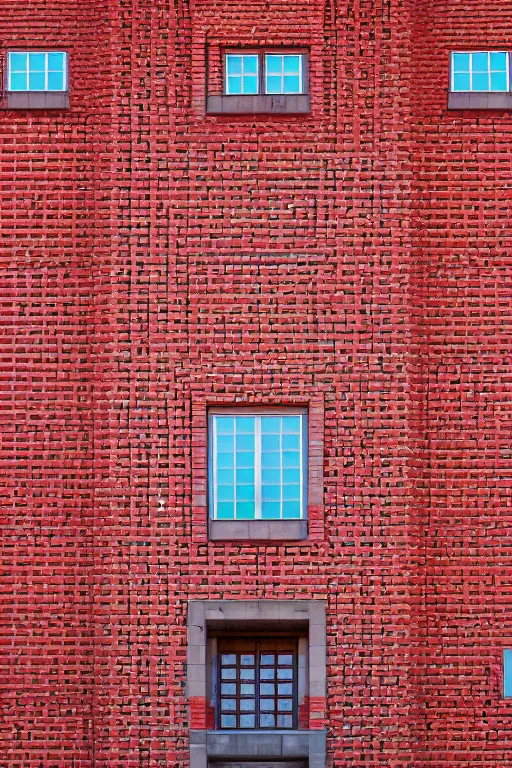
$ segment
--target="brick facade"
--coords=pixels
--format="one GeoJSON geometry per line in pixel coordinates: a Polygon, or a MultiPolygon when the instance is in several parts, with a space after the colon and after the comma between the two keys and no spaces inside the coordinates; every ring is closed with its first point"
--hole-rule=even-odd
{"type": "Polygon", "coordinates": [[[188,600],[324,599],[327,605],[327,749],[330,768],[505,768],[512,764],[512,701],[501,696],[501,651],[512,646],[510,531],[511,198],[511,113],[447,111],[449,51],[462,48],[510,48],[512,1],[348,0],[344,4],[314,0],[200,0],[173,4],[166,0],[3,0],[0,10],[1,49],[57,46],[70,54],[71,109],[58,111],[0,110],[2,329],[2,594],[0,764],[3,768],[188,768],[191,713],[185,693],[188,600]],[[207,542],[204,505],[193,500],[205,461],[204,420],[197,403],[307,402],[313,397],[323,405],[323,496],[314,507],[314,535],[306,542],[207,542]],[[310,115],[206,115],[206,83],[219,87],[219,48],[240,45],[294,45],[310,49],[310,115]]]}

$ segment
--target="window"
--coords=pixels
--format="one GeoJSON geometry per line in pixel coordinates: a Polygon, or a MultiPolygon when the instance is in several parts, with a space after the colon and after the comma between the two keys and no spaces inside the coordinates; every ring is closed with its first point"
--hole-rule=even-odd
{"type": "Polygon", "coordinates": [[[305,483],[307,458],[306,449],[306,413],[286,410],[263,413],[237,412],[219,412],[210,414],[209,464],[210,492],[210,515],[215,520],[299,520],[304,518],[306,493],[305,483]]]}
{"type": "Polygon", "coordinates": [[[509,56],[507,52],[499,51],[483,52],[454,52],[451,56],[451,92],[509,92],[509,56]]]}
{"type": "Polygon", "coordinates": [[[512,698],[512,648],[510,649],[505,649],[503,658],[504,670],[504,675],[503,694],[505,698],[512,698]]]}
{"type": "Polygon", "coordinates": [[[236,640],[219,639],[219,657],[218,702],[217,721],[219,729],[288,729],[297,728],[297,638],[261,638],[236,640]]]}
{"type": "Polygon", "coordinates": [[[37,91],[42,92],[62,92],[67,90],[67,55],[63,52],[10,52],[8,60],[8,91],[15,92],[37,91]]]}
{"type": "Polygon", "coordinates": [[[225,89],[226,95],[255,95],[259,94],[278,95],[297,95],[305,93],[304,61],[304,54],[295,52],[285,53],[274,53],[258,52],[237,53],[231,52],[226,54],[225,63],[225,72],[226,76],[225,89]]]}

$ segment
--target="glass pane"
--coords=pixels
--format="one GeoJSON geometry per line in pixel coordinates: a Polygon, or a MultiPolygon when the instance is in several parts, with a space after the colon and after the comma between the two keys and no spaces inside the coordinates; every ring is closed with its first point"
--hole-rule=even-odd
{"type": "Polygon", "coordinates": [[[12,73],[10,80],[10,89],[13,91],[27,91],[27,75],[19,73],[12,73]]]}
{"type": "Polygon", "coordinates": [[[227,93],[236,95],[241,93],[242,80],[241,77],[228,77],[228,84],[227,93]]]}
{"type": "Polygon", "coordinates": [[[299,76],[284,76],[284,93],[301,93],[300,80],[299,76]]]}
{"type": "Polygon", "coordinates": [[[255,439],[253,434],[242,434],[237,436],[236,441],[236,445],[237,451],[254,451],[254,443],[255,439]]]}
{"type": "Polygon", "coordinates": [[[231,680],[236,679],[236,669],[232,668],[223,668],[221,671],[221,678],[224,680],[231,680]]]}
{"type": "Polygon", "coordinates": [[[290,715],[279,715],[277,720],[278,722],[278,727],[283,728],[292,728],[292,716],[290,715]]]}
{"type": "Polygon", "coordinates": [[[25,53],[11,53],[9,59],[9,64],[11,72],[27,72],[27,63],[28,55],[25,53]]]}
{"type": "Polygon", "coordinates": [[[465,72],[469,73],[470,69],[470,53],[453,53],[452,56],[452,64],[454,72],[465,72]]]}
{"type": "Polygon", "coordinates": [[[258,69],[258,55],[244,55],[244,75],[257,75],[258,69]]]}
{"type": "Polygon", "coordinates": [[[300,485],[286,485],[282,487],[283,495],[283,501],[287,501],[300,500],[300,485]]]}
{"type": "Polygon", "coordinates": [[[278,659],[278,664],[281,665],[292,665],[293,659],[292,655],[290,654],[279,654],[278,659]]]}
{"type": "Polygon", "coordinates": [[[262,519],[280,519],[281,514],[280,503],[278,502],[262,502],[262,519]]]}
{"type": "Polygon", "coordinates": [[[477,74],[473,73],[472,82],[473,87],[472,90],[475,91],[489,91],[489,74],[477,74]]]}
{"type": "Polygon", "coordinates": [[[284,55],[284,75],[298,75],[300,71],[300,61],[301,57],[298,55],[284,55]]]}
{"type": "Polygon", "coordinates": [[[262,501],[280,501],[281,490],[280,486],[262,486],[262,501]]]}
{"type": "Polygon", "coordinates": [[[254,486],[248,485],[242,486],[237,486],[236,490],[236,494],[237,502],[246,501],[254,501],[254,486]]]}
{"type": "Polygon", "coordinates": [[[255,678],[255,672],[254,668],[244,668],[240,670],[240,676],[241,680],[254,680],[255,678]]]}
{"type": "Polygon", "coordinates": [[[254,468],[255,463],[254,458],[254,452],[237,452],[236,457],[237,468],[254,468]]]}
{"type": "Polygon", "coordinates": [[[221,702],[221,707],[223,711],[236,711],[236,699],[222,699],[221,702]]]}
{"type": "Polygon", "coordinates": [[[300,469],[290,469],[286,468],[288,469],[283,469],[283,484],[299,484],[300,486],[301,480],[301,476],[300,469]]]}
{"type": "Polygon", "coordinates": [[[283,417],[283,433],[290,434],[300,434],[301,417],[298,416],[283,417]]]}
{"type": "Polygon", "coordinates": [[[280,451],[281,447],[281,438],[279,434],[269,434],[271,435],[263,434],[262,437],[262,451],[267,452],[280,451]]]}
{"type": "Polygon", "coordinates": [[[242,73],[242,57],[237,55],[228,55],[226,58],[227,67],[227,71],[228,75],[235,75],[240,76],[242,73]]]}
{"type": "Polygon", "coordinates": [[[234,654],[222,654],[221,659],[222,665],[236,665],[236,655],[234,654]]]}
{"type": "Polygon", "coordinates": [[[228,728],[236,728],[236,715],[222,715],[221,718],[221,727],[228,728]]]}
{"type": "Polygon", "coordinates": [[[237,484],[254,484],[255,479],[254,474],[254,469],[237,469],[236,478],[237,484]]]}
{"type": "Polygon", "coordinates": [[[300,451],[300,436],[297,434],[283,434],[282,440],[282,444],[283,450],[287,450],[300,451]]]}
{"type": "Polygon", "coordinates": [[[283,502],[283,519],[301,519],[301,506],[300,501],[292,501],[290,502],[283,502]]]}
{"type": "Polygon", "coordinates": [[[275,727],[275,716],[272,714],[264,714],[260,715],[260,727],[264,728],[267,727],[275,727]]]}
{"type": "Polygon", "coordinates": [[[62,72],[48,72],[48,91],[60,91],[64,90],[64,76],[62,72]]]}
{"type": "Polygon", "coordinates": [[[291,696],[293,692],[293,687],[291,683],[280,683],[278,686],[278,694],[281,695],[287,695],[291,696]]]}
{"type": "Polygon", "coordinates": [[[281,474],[279,469],[266,469],[262,471],[262,485],[279,485],[281,481],[281,474]]]}
{"type": "Polygon", "coordinates": [[[236,507],[236,519],[255,519],[255,502],[237,502],[236,507]]]}
{"type": "Polygon", "coordinates": [[[253,95],[258,93],[258,81],[256,76],[244,76],[243,81],[243,93],[249,95],[253,95]]]}
{"type": "Polygon", "coordinates": [[[280,453],[277,452],[273,453],[262,453],[262,469],[275,469],[280,467],[280,453]]]}
{"type": "Polygon", "coordinates": [[[236,696],[236,684],[234,683],[222,683],[221,686],[221,694],[223,695],[236,696]]]}
{"type": "Polygon", "coordinates": [[[508,697],[512,697],[512,649],[504,649],[504,696],[508,698],[508,697]]]}
{"type": "Polygon", "coordinates": [[[231,435],[217,435],[217,450],[219,453],[232,452],[234,451],[234,437],[231,435]]]}
{"type": "Polygon", "coordinates": [[[282,462],[283,468],[300,468],[300,454],[297,452],[291,452],[283,451],[282,458],[282,462]]]}
{"type": "Polygon", "coordinates": [[[275,655],[273,654],[262,654],[260,663],[263,665],[273,665],[275,662],[275,655]]]}
{"type": "Polygon", "coordinates": [[[454,73],[454,77],[453,90],[456,91],[470,91],[470,77],[469,73],[467,74],[460,74],[454,73]]]}
{"type": "Polygon", "coordinates": [[[262,711],[274,711],[275,707],[275,702],[273,698],[271,699],[261,699],[260,702],[260,707],[262,711]]]}
{"type": "Polygon", "coordinates": [[[283,66],[283,56],[279,55],[266,55],[266,70],[267,74],[272,75],[281,75],[283,66]]]}
{"type": "Polygon", "coordinates": [[[241,665],[243,666],[247,666],[254,665],[254,655],[251,654],[241,655],[241,665]]]}
{"type": "Polygon", "coordinates": [[[29,68],[30,72],[39,73],[44,73],[46,66],[46,55],[43,53],[29,53],[29,68]]]}
{"type": "Polygon", "coordinates": [[[260,696],[271,696],[275,695],[275,685],[272,683],[263,683],[261,684],[260,685],[260,696]]]}
{"type": "Polygon", "coordinates": [[[234,519],[234,503],[230,502],[223,502],[217,504],[217,515],[218,519],[234,519]]]}
{"type": "Polygon", "coordinates": [[[255,421],[254,417],[236,417],[236,428],[237,434],[246,433],[253,434],[255,430],[255,421]]]}
{"type": "Polygon", "coordinates": [[[507,91],[507,76],[505,72],[492,72],[491,75],[491,91],[507,91]]]}
{"type": "Polygon", "coordinates": [[[281,430],[281,417],[262,417],[261,422],[261,427],[262,435],[275,434],[280,434],[281,430]]]}
{"type": "Polygon", "coordinates": [[[234,485],[234,473],[233,469],[218,469],[217,472],[217,481],[219,485],[234,485]]]}
{"type": "Polygon", "coordinates": [[[291,680],[293,677],[293,669],[281,668],[277,671],[278,675],[278,679],[283,680],[291,680]]]}
{"type": "Polygon", "coordinates": [[[216,421],[216,427],[218,435],[230,434],[234,434],[234,418],[230,417],[215,417],[216,421]]]}
{"type": "Polygon", "coordinates": [[[275,675],[274,674],[274,669],[261,669],[260,672],[260,679],[263,680],[274,680],[275,675]]]}
{"type": "Polygon", "coordinates": [[[218,469],[233,468],[234,466],[234,454],[230,453],[226,453],[222,454],[217,454],[217,465],[218,469]]]}
{"type": "Polygon", "coordinates": [[[230,501],[234,500],[234,486],[225,486],[219,485],[217,489],[217,499],[219,502],[230,501]]]}
{"type": "Polygon", "coordinates": [[[487,72],[489,67],[489,58],[487,52],[472,53],[472,69],[474,73],[476,72],[478,73],[487,72]]]}
{"type": "Polygon", "coordinates": [[[285,712],[291,712],[292,710],[292,699],[282,699],[278,701],[278,711],[285,712]]]}
{"type": "Polygon", "coordinates": [[[34,91],[44,91],[46,86],[45,81],[45,73],[35,73],[29,72],[29,90],[34,91]]]}
{"type": "Polygon", "coordinates": [[[506,72],[507,68],[507,54],[504,52],[490,52],[490,61],[491,71],[495,71],[506,72]]]}
{"type": "Polygon", "coordinates": [[[65,53],[48,52],[48,71],[54,71],[63,72],[65,67],[65,53]]]}
{"type": "Polygon", "coordinates": [[[240,716],[240,727],[243,728],[254,728],[255,726],[255,716],[253,715],[247,715],[245,714],[240,716]]]}
{"type": "Polygon", "coordinates": [[[241,699],[240,702],[240,709],[241,711],[245,711],[254,712],[255,708],[255,699],[241,699]]]}
{"type": "Polygon", "coordinates": [[[254,696],[255,692],[255,685],[253,684],[241,684],[241,695],[245,695],[254,696]]]}

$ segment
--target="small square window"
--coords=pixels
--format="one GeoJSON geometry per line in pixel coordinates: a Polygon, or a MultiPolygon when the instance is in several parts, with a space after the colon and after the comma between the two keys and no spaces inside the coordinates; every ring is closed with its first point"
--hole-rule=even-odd
{"type": "Polygon", "coordinates": [[[231,95],[254,95],[259,93],[259,58],[257,54],[226,54],[226,94],[231,95]]]}
{"type": "Polygon", "coordinates": [[[509,53],[502,51],[477,52],[451,53],[451,92],[471,92],[480,93],[509,92],[509,53]]]}
{"type": "Polygon", "coordinates": [[[8,92],[63,92],[67,90],[67,54],[63,52],[24,52],[14,51],[8,53],[8,92]]]}
{"type": "Polygon", "coordinates": [[[299,95],[306,93],[305,80],[305,57],[303,53],[295,52],[278,53],[261,51],[257,52],[244,52],[227,52],[225,58],[225,76],[224,91],[226,95],[299,95]]]}
{"type": "Polygon", "coordinates": [[[283,411],[253,414],[241,413],[211,413],[209,421],[209,458],[210,516],[215,520],[300,520],[305,518],[306,500],[305,480],[307,473],[307,437],[306,414],[283,411]]]}
{"type": "Polygon", "coordinates": [[[273,54],[265,54],[265,67],[266,83],[265,92],[268,94],[299,94],[303,93],[303,56],[300,54],[273,54]]]}
{"type": "Polygon", "coordinates": [[[504,671],[503,680],[503,694],[505,698],[512,698],[512,648],[508,649],[504,649],[503,656],[503,667],[504,671]]]}

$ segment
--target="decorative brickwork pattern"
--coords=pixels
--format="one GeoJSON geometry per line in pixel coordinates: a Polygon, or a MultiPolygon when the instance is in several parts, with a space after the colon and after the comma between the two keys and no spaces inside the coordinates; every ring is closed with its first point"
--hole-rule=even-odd
{"type": "MultiPolygon", "coordinates": [[[[501,697],[501,648],[512,646],[510,528],[511,176],[512,123],[508,112],[448,111],[449,52],[463,48],[510,48],[512,0],[437,2],[430,0],[246,0],[200,0],[171,3],[167,0],[3,0],[0,7],[1,45],[65,49],[70,57],[70,109],[50,111],[8,110],[4,93],[0,106],[0,266],[2,277],[2,544],[0,766],[15,768],[188,768],[190,718],[205,709],[186,700],[186,621],[188,600],[325,599],[327,610],[327,751],[329,768],[504,768],[512,764],[512,702],[501,697]],[[203,511],[194,501],[196,401],[239,399],[301,403],[314,393],[324,402],[322,535],[303,543],[207,542],[203,511]],[[282,45],[309,48],[311,113],[296,115],[206,115],[206,82],[219,83],[220,72],[206,69],[208,46],[282,45]]],[[[310,719],[321,706],[310,700],[310,719]]]]}

